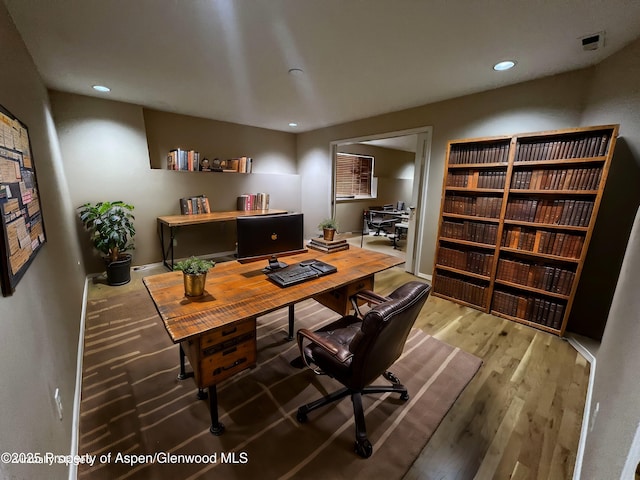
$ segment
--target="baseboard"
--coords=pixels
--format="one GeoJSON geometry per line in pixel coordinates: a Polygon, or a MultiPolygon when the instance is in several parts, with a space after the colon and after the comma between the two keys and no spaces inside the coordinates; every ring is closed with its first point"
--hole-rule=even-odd
{"type": "Polygon", "coordinates": [[[576,457],[576,461],[574,467],[573,480],[579,480],[581,476],[582,466],[584,455],[586,440],[590,426],[591,403],[593,392],[593,387],[595,378],[596,364],[596,357],[575,337],[567,336],[567,342],[590,363],[590,372],[587,392],[586,396],[580,437],[576,457]]]}
{"type": "MultiPolygon", "coordinates": [[[[79,333],[75,387],[72,418],[72,432],[70,450],[70,454],[72,457],[78,454],[79,436],[79,421],[81,398],[82,378],[83,366],[84,339],[86,319],[86,312],[89,280],[92,276],[86,276],[84,285],[79,333]]],[[[69,468],[69,480],[77,480],[77,465],[71,462],[69,468]]]]}

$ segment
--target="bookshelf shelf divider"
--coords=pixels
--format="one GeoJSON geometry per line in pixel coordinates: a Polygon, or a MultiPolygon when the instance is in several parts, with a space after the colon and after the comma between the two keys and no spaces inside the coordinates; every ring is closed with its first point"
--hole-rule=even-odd
{"type": "Polygon", "coordinates": [[[571,129],[450,141],[447,150],[433,277],[434,295],[558,335],[564,334],[598,211],[618,133],[618,124],[571,129]]]}

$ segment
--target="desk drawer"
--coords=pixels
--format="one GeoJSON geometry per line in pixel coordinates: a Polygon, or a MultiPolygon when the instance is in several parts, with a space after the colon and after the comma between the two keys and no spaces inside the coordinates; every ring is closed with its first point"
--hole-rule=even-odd
{"type": "Polygon", "coordinates": [[[324,293],[313,298],[323,305],[342,315],[348,314],[351,309],[351,303],[348,299],[356,293],[364,289],[373,290],[374,280],[373,276],[371,276],[354,282],[332,291],[324,293]]]}
{"type": "Polygon", "coordinates": [[[256,319],[250,319],[217,328],[203,335],[200,340],[200,347],[203,352],[215,345],[220,344],[236,337],[244,335],[246,333],[255,332],[256,324],[256,319]]]}
{"type": "Polygon", "coordinates": [[[224,380],[245,369],[255,366],[257,356],[255,335],[253,338],[210,355],[201,359],[200,368],[200,378],[198,383],[207,386],[214,385],[224,380]]]}

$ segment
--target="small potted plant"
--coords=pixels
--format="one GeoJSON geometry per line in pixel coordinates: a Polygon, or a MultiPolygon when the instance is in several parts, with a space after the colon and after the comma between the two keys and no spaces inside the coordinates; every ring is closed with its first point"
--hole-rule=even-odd
{"type": "Polygon", "coordinates": [[[87,203],[79,207],[79,216],[86,230],[90,232],[90,238],[95,249],[103,254],[107,273],[107,281],[109,285],[124,285],[130,281],[130,271],[132,255],[124,252],[134,249],[133,242],[135,231],[133,223],[134,217],[132,213],[134,206],[120,201],[109,202],[87,203]]]}
{"type": "Polygon", "coordinates": [[[185,260],[177,262],[174,266],[174,270],[181,271],[183,272],[184,287],[186,296],[193,297],[203,296],[207,273],[215,264],[215,262],[208,260],[202,259],[192,256],[185,260]]]}
{"type": "Polygon", "coordinates": [[[324,240],[328,241],[332,241],[336,232],[338,228],[338,224],[334,218],[329,218],[322,221],[317,227],[323,231],[323,236],[324,240]]]}

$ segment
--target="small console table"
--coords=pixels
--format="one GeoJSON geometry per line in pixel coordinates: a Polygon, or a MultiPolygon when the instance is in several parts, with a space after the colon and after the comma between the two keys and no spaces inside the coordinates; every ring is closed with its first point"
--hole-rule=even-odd
{"type": "Polygon", "coordinates": [[[240,210],[187,215],[174,215],[157,217],[158,228],[160,239],[164,265],[171,270],[173,270],[174,260],[174,241],[178,228],[182,227],[216,222],[235,221],[236,218],[243,216],[250,216],[288,213],[286,210],[280,210],[271,209],[267,210],[250,210],[246,211],[240,210]],[[165,231],[168,229],[168,246],[166,243],[165,231]]]}

